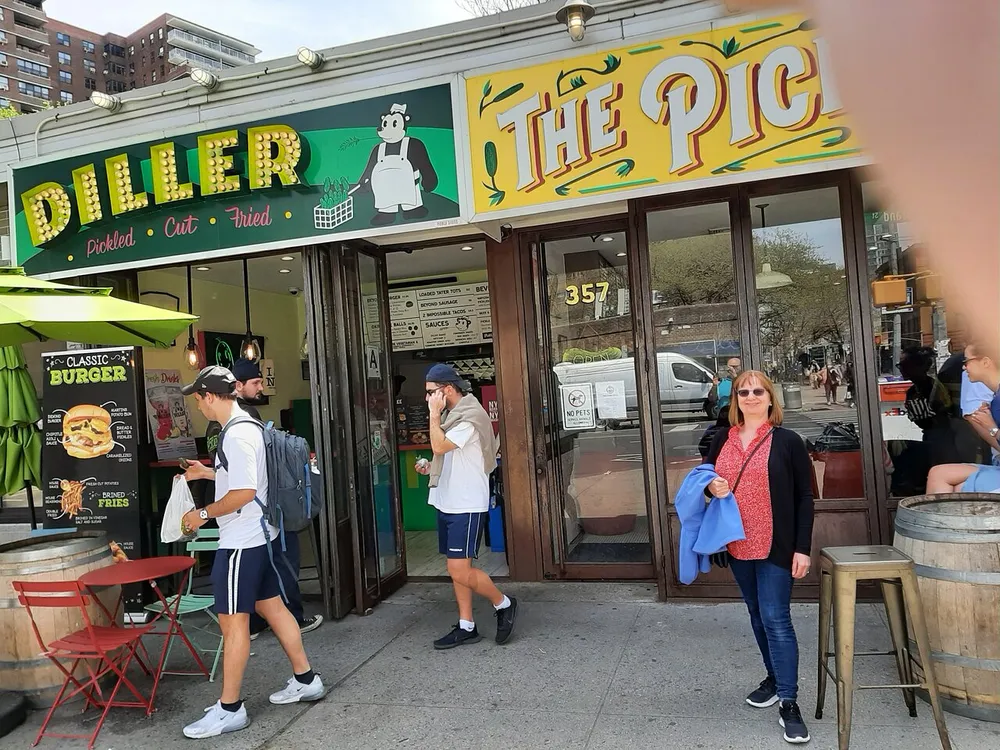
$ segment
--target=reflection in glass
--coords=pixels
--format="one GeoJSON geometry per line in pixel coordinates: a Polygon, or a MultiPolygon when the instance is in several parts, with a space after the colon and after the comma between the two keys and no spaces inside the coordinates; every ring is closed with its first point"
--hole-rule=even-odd
{"type": "Polygon", "coordinates": [[[743,367],[736,296],[729,203],[717,203],[651,212],[647,217],[648,247],[653,293],[653,317],[668,492],[671,502],[687,472],[702,461],[716,432],[728,426],[727,414],[732,382],[743,367]]]}
{"type": "Polygon", "coordinates": [[[398,571],[401,565],[397,527],[393,463],[395,459],[395,446],[390,442],[389,420],[394,418],[391,399],[388,359],[384,344],[384,324],[378,282],[378,262],[372,257],[358,253],[358,260],[362,305],[362,335],[365,360],[365,388],[364,421],[358,424],[358,440],[367,442],[358,449],[367,454],[367,462],[371,475],[373,519],[378,561],[378,577],[383,578],[398,571]]]}
{"type": "Polygon", "coordinates": [[[851,334],[838,189],[823,189],[756,197],[751,200],[754,272],[763,371],[775,382],[785,413],[785,426],[798,432],[806,441],[813,464],[814,493],[817,498],[853,498],[865,496],[857,411],[854,396],[854,365],[850,346],[851,334]]]}
{"type": "Polygon", "coordinates": [[[926,253],[905,216],[887,209],[879,200],[876,183],[862,185],[869,277],[871,285],[875,359],[878,376],[878,403],[885,451],[891,470],[888,483],[891,495],[902,497],[924,493],[929,468],[943,463],[991,463],[991,451],[963,416],[977,404],[976,389],[963,371],[965,341],[962,324],[956,315],[950,314],[941,295],[939,278],[928,267],[926,253]],[[963,400],[973,405],[963,410],[963,400]]]}
{"type": "Polygon", "coordinates": [[[651,554],[645,486],[645,467],[639,430],[633,326],[629,297],[625,234],[617,232],[543,243],[545,292],[548,303],[539,333],[552,379],[546,428],[554,502],[552,506],[553,547],[557,563],[650,562],[651,554]]]}

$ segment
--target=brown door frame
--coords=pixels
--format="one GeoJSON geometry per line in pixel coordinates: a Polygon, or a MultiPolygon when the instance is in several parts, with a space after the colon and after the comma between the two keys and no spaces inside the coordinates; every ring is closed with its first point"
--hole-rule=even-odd
{"type": "MultiPolygon", "coordinates": [[[[380,291],[379,296],[382,347],[386,354],[386,387],[390,405],[395,402],[391,374],[391,341],[388,323],[389,317],[387,276],[384,251],[369,243],[354,241],[341,244],[339,256],[341,265],[347,272],[343,276],[345,325],[349,328],[344,359],[351,374],[345,394],[351,402],[350,419],[351,449],[364,437],[357,433],[364,429],[364,435],[368,435],[367,425],[356,425],[355,419],[354,389],[363,389],[367,400],[367,376],[365,368],[363,320],[363,302],[361,298],[359,256],[367,256],[376,262],[376,285],[380,291]],[[356,287],[357,300],[352,300],[347,287],[349,273],[356,287]]],[[[375,605],[407,583],[405,559],[405,541],[402,534],[401,503],[395,435],[395,419],[388,418],[387,423],[389,432],[387,449],[391,452],[390,475],[393,485],[393,495],[390,501],[395,504],[395,534],[402,565],[398,571],[384,578],[378,572],[372,584],[366,585],[364,572],[366,545],[361,513],[371,513],[375,562],[378,566],[378,532],[373,485],[370,508],[366,505],[358,489],[358,469],[354,469],[355,489],[354,513],[352,517],[352,529],[355,541],[355,569],[354,580],[359,613],[368,614],[375,605]]],[[[350,454],[353,460],[356,456],[353,450],[350,454]]]]}
{"type": "MultiPolygon", "coordinates": [[[[541,565],[544,578],[562,580],[652,580],[655,576],[658,531],[654,527],[658,517],[656,494],[650,494],[650,486],[656,486],[648,481],[645,493],[651,528],[651,558],[649,563],[568,563],[564,561],[563,526],[554,519],[562,513],[561,495],[557,494],[554,484],[557,478],[548,471],[551,464],[543,414],[543,399],[547,401],[549,409],[558,408],[558,400],[553,396],[550,380],[544,376],[549,364],[541,360],[549,353],[549,332],[542,316],[548,302],[540,282],[544,277],[544,261],[540,254],[542,242],[617,231],[625,234],[629,265],[630,295],[635,295],[637,272],[631,268],[636,256],[635,234],[627,215],[612,216],[581,222],[567,222],[518,233],[520,255],[530,266],[530,303],[524,307],[533,313],[526,322],[531,325],[535,338],[526,362],[531,430],[538,498],[541,565]]],[[[649,440],[641,436],[651,422],[646,401],[639,403],[640,432],[647,476],[656,461],[655,454],[649,453],[649,440]]],[[[649,378],[644,365],[639,360],[644,336],[639,327],[639,314],[633,326],[635,356],[637,360],[637,378],[649,378]]]]}
{"type": "Polygon", "coordinates": [[[532,290],[530,261],[520,250],[518,238],[512,233],[507,233],[501,242],[486,239],[487,278],[489,285],[494,338],[494,357],[500,418],[501,467],[504,490],[504,516],[509,574],[514,581],[540,581],[543,577],[539,493],[539,478],[544,475],[543,463],[536,460],[529,407],[531,400],[526,364],[530,362],[533,337],[532,290]]]}
{"type": "MultiPolygon", "coordinates": [[[[644,352],[645,368],[648,372],[645,384],[649,414],[660,415],[659,390],[659,376],[651,294],[645,293],[652,289],[651,264],[648,249],[648,235],[647,214],[662,210],[670,210],[725,202],[729,209],[736,302],[741,352],[744,358],[752,351],[758,337],[755,329],[749,322],[749,307],[742,302],[746,297],[747,278],[752,285],[753,273],[752,264],[748,264],[743,238],[739,186],[725,186],[693,192],[684,192],[630,201],[630,226],[636,234],[634,265],[639,271],[633,299],[638,299],[647,343],[644,352]]],[[[670,524],[677,514],[669,503],[669,491],[667,462],[661,459],[665,454],[661,420],[650,419],[650,430],[644,430],[643,439],[648,442],[648,455],[657,456],[658,471],[647,471],[651,496],[656,498],[654,511],[657,522],[656,538],[657,585],[660,598],[704,596],[705,592],[693,593],[700,585],[684,586],[677,581],[673,551],[679,541],[670,524]]]]}

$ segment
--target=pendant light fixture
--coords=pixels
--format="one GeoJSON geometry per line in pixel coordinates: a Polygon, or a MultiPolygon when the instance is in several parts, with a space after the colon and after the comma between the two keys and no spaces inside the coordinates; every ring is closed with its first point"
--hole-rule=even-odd
{"type": "MultiPolygon", "coordinates": [[[[202,368],[202,360],[201,355],[194,338],[193,323],[189,327],[189,338],[184,351],[185,360],[186,364],[191,370],[198,371],[202,368]]],[[[187,278],[188,314],[192,314],[193,304],[191,266],[186,266],[187,278]]]]}
{"type": "Polygon", "coordinates": [[[261,354],[259,344],[257,340],[253,335],[251,328],[250,297],[250,293],[248,281],[248,269],[247,260],[243,259],[243,277],[245,293],[245,311],[247,331],[241,346],[241,357],[251,362],[255,363],[260,360],[261,354]]]}
{"type": "MultiPolygon", "coordinates": [[[[757,290],[769,290],[787,287],[793,284],[793,280],[787,275],[773,270],[768,258],[762,265],[761,272],[756,274],[755,279],[755,285],[757,290]]],[[[766,228],[765,210],[770,205],[767,203],[762,203],[754,207],[761,211],[761,229],[766,228]]]]}

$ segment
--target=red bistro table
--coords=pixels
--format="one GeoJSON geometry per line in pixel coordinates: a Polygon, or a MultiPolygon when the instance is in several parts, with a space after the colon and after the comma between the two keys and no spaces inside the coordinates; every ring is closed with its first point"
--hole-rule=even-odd
{"type": "MultiPolygon", "coordinates": [[[[153,676],[154,681],[149,700],[149,715],[154,709],[154,699],[163,671],[171,637],[179,636],[187,647],[198,665],[200,672],[170,672],[174,674],[201,675],[208,677],[208,671],[197,652],[185,634],[177,616],[182,596],[175,596],[172,604],[165,598],[157,580],[183,574],[178,591],[184,591],[195,562],[190,556],[165,556],[132,560],[97,569],[83,575],[79,580],[80,584],[90,589],[148,582],[163,606],[162,613],[155,616],[151,622],[155,622],[164,616],[169,620],[167,631],[152,633],[165,636],[158,666],[153,676]]],[[[111,621],[115,623],[118,610],[124,602],[120,596],[114,615],[107,611],[99,597],[94,597],[111,621]]]]}

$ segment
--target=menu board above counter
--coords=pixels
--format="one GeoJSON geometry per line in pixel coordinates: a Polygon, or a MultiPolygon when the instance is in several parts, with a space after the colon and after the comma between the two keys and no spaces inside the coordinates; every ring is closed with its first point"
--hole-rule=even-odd
{"type": "Polygon", "coordinates": [[[488,282],[478,282],[464,285],[403,289],[390,292],[389,301],[392,347],[394,351],[407,351],[492,343],[493,336],[488,282]]]}

